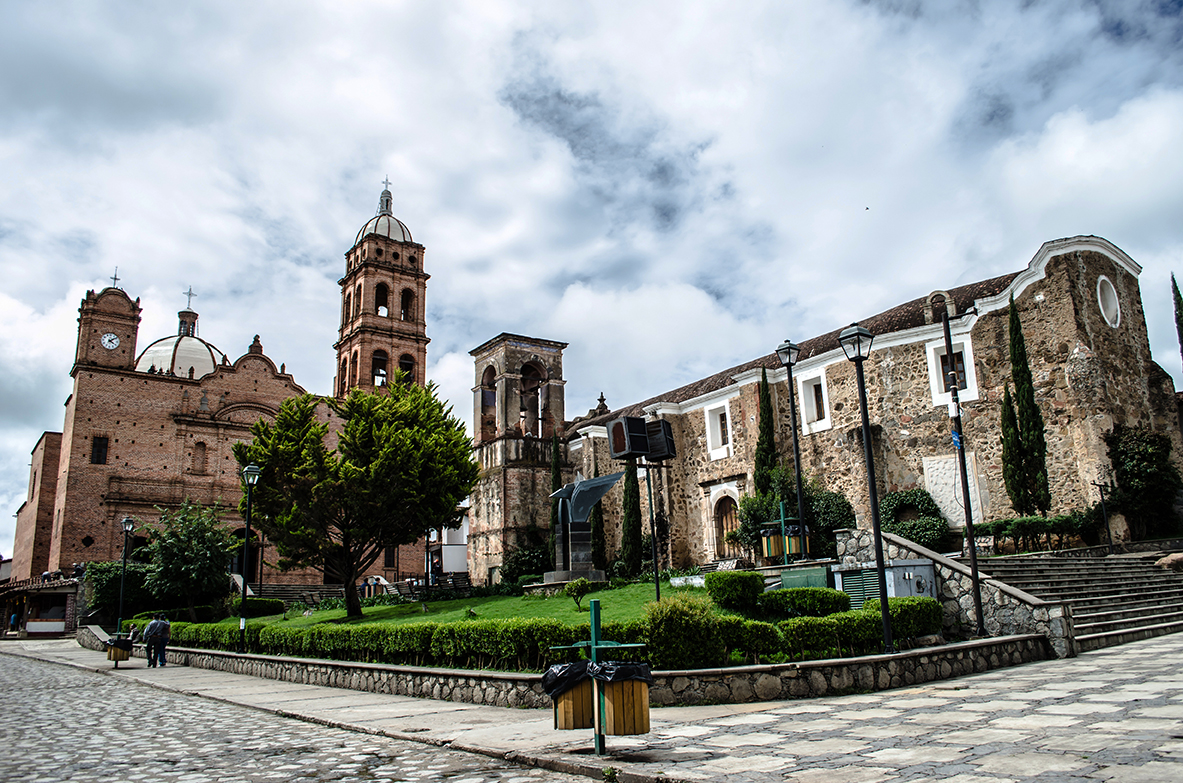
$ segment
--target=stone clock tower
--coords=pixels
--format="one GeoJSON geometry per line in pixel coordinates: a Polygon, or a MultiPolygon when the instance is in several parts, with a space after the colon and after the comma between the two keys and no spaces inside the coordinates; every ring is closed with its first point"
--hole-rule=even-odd
{"type": "Polygon", "coordinates": [[[408,227],[392,215],[392,194],[388,189],[382,191],[377,214],[359,230],[353,247],[345,254],[346,265],[345,274],[339,281],[342,293],[341,326],[337,343],[337,372],[334,394],[343,398],[353,387],[372,391],[393,379],[395,368],[406,374],[410,382],[424,384],[426,349],[429,340],[425,332],[425,289],[429,275],[424,272],[424,246],[414,242],[408,227]]]}

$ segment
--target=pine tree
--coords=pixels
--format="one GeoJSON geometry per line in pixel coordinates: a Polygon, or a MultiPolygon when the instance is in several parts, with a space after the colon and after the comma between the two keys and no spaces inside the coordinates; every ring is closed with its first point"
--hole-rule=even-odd
{"type": "Polygon", "coordinates": [[[1046,516],[1051,504],[1046,459],[1046,445],[1043,417],[1035,398],[1034,385],[1020,320],[1012,295],[1009,310],[1010,355],[1015,392],[1012,400],[1007,387],[1002,414],[1004,477],[1013,508],[1021,515],[1031,515],[1037,512],[1046,516]]]}
{"type": "MultiPolygon", "coordinates": [[[[551,495],[563,487],[562,481],[559,437],[555,433],[552,438],[551,481],[551,495]]],[[[560,523],[559,512],[559,498],[552,498],[551,503],[549,544],[552,569],[558,567],[554,560],[557,540],[557,535],[560,523]]]]}
{"type": "MultiPolygon", "coordinates": [[[[607,570],[607,564],[606,547],[602,500],[596,503],[592,510],[590,517],[590,525],[593,567],[598,570],[607,570]]],[[[598,463],[594,465],[593,475],[598,478],[600,474],[598,463]]]]}
{"type": "Polygon", "coordinates": [[[759,387],[759,423],[758,438],[755,453],[754,476],[754,486],[756,494],[761,495],[769,493],[772,488],[772,472],[776,465],[776,452],[772,404],[766,369],[762,371],[759,387]]]}
{"type": "Polygon", "coordinates": [[[636,458],[629,458],[626,463],[622,503],[623,509],[621,558],[624,577],[636,577],[640,572],[643,556],[641,544],[642,538],[642,522],[636,458]]]}
{"type": "Polygon", "coordinates": [[[1177,285],[1173,272],[1171,275],[1171,283],[1174,306],[1174,314],[1178,338],[1180,346],[1181,356],[1183,356],[1183,298],[1177,285]]]}

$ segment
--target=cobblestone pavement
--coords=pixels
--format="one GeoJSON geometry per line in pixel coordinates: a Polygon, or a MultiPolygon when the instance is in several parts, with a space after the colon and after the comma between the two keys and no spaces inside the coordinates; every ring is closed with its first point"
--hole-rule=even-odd
{"type": "Polygon", "coordinates": [[[991,783],[1046,782],[1181,783],[1183,771],[1183,633],[1089,653],[1074,659],[1054,660],[900,690],[796,702],[708,708],[655,709],[653,734],[640,738],[610,738],[629,770],[651,772],[663,769],[685,780],[792,781],[803,783],[860,783],[941,781],[945,783],[991,783]]]}
{"type": "Polygon", "coordinates": [[[175,781],[185,783],[321,782],[444,781],[451,783],[536,783],[540,781],[587,781],[583,777],[518,766],[489,757],[308,723],[230,704],[143,686],[117,678],[10,655],[0,655],[0,687],[5,709],[0,726],[0,742],[5,760],[1,778],[9,783],[56,781],[175,781]]]}

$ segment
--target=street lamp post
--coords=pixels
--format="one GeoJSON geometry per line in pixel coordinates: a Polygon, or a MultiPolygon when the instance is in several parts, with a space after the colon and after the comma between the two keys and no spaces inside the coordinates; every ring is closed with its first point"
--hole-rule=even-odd
{"type": "Polygon", "coordinates": [[[134,520],[130,517],[125,517],[121,522],[124,535],[121,579],[120,588],[119,609],[116,630],[116,639],[122,631],[122,616],[124,605],[124,592],[129,544],[129,537],[134,529],[134,520]]]}
{"type": "Polygon", "coordinates": [[[880,516],[874,467],[863,363],[869,356],[874,335],[856,323],[841,332],[839,336],[839,341],[847,357],[855,365],[862,424],[862,435],[867,476],[878,584],[885,653],[895,652],[893,643],[886,585],[886,578],[880,522],[880,516]]]}
{"type": "MultiPolygon", "coordinates": [[[[807,550],[807,536],[803,500],[801,461],[798,438],[793,367],[796,363],[800,352],[800,347],[788,339],[775,350],[787,373],[792,440],[794,459],[798,525],[801,538],[800,558],[805,559],[807,550]]],[[[785,556],[786,565],[788,560],[788,553],[786,549],[785,556]]]]}
{"type": "Polygon", "coordinates": [[[253,486],[257,483],[262,472],[260,468],[252,463],[244,468],[242,474],[247,487],[244,540],[242,566],[242,590],[240,608],[240,638],[239,653],[246,653],[245,629],[246,625],[245,614],[247,603],[249,550],[252,495],[253,486]]]}

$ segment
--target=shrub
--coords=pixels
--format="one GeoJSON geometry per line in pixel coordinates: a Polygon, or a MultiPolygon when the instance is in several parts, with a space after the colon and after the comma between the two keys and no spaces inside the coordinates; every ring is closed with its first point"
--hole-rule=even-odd
{"type": "Polygon", "coordinates": [[[724,662],[724,646],[719,633],[716,619],[711,610],[711,602],[705,597],[688,593],[676,593],[671,597],[645,605],[645,612],[648,629],[649,658],[652,665],[660,669],[686,669],[716,667],[724,662]]]}
{"type": "Polygon", "coordinates": [[[932,549],[939,548],[940,543],[949,533],[950,529],[946,521],[938,516],[924,516],[912,520],[884,523],[882,529],[886,532],[900,536],[921,546],[932,549]]]}
{"type": "MultiPolygon", "coordinates": [[[[83,581],[87,583],[91,610],[100,608],[112,620],[118,615],[122,572],[122,561],[92,562],[87,564],[83,581]]],[[[160,604],[145,586],[148,565],[141,563],[129,562],[127,566],[126,579],[123,589],[123,610],[126,616],[131,616],[151,606],[160,604]]]]}
{"type": "Polygon", "coordinates": [[[914,489],[887,493],[880,501],[880,515],[885,530],[889,524],[897,522],[903,512],[913,509],[918,517],[942,517],[942,513],[928,491],[920,488],[914,489]]]}
{"type": "Polygon", "coordinates": [[[750,612],[757,607],[760,595],[764,592],[764,574],[752,571],[716,571],[706,575],[705,586],[712,600],[719,606],[741,612],[750,612]]]}
{"type": "Polygon", "coordinates": [[[775,625],[761,621],[745,620],[743,649],[753,664],[759,664],[762,658],[766,658],[780,650],[783,643],[781,635],[775,625]]]}
{"type": "Polygon", "coordinates": [[[819,617],[850,610],[850,597],[845,593],[829,588],[800,587],[770,590],[760,595],[760,604],[766,614],[783,617],[812,616],[819,617]]]}
{"type": "MultiPolygon", "coordinates": [[[[941,633],[943,624],[943,612],[940,602],[932,598],[917,596],[909,597],[888,598],[888,605],[893,637],[903,639],[941,633]]],[[[863,603],[862,610],[878,617],[880,612],[880,603],[878,599],[871,599],[863,603]]]]}
{"type": "Polygon", "coordinates": [[[242,601],[241,595],[231,599],[230,608],[231,614],[235,616],[258,617],[280,614],[284,613],[284,602],[280,599],[274,599],[251,597],[247,597],[245,612],[240,614],[240,608],[242,601]]]}
{"type": "Polygon", "coordinates": [[[579,578],[568,583],[564,588],[564,594],[573,599],[577,606],[577,610],[582,611],[581,602],[582,598],[593,591],[594,587],[588,579],[584,578],[579,578]]]}

